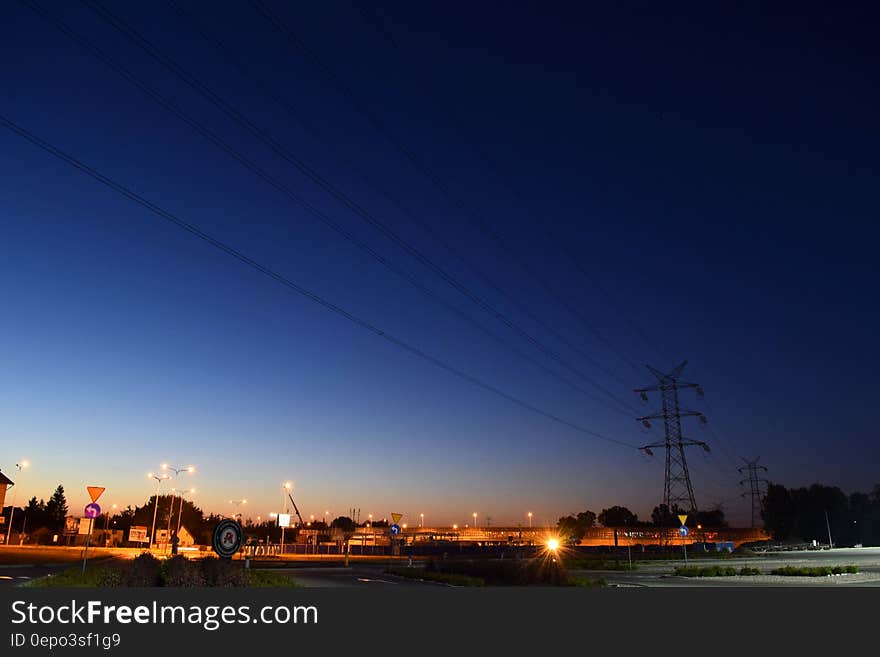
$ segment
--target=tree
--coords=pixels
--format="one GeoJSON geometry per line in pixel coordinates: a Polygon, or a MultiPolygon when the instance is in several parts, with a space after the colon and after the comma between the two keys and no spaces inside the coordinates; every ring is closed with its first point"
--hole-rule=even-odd
{"type": "Polygon", "coordinates": [[[578,544],[586,532],[578,526],[577,518],[573,515],[560,517],[557,522],[557,532],[562,540],[567,543],[578,544]]]}
{"type": "Polygon", "coordinates": [[[347,516],[339,516],[332,521],[330,527],[341,529],[345,533],[354,533],[357,526],[354,520],[347,516]]]}
{"type": "Polygon", "coordinates": [[[45,510],[49,529],[56,531],[60,531],[64,526],[65,521],[68,512],[68,508],[64,491],[63,485],[59,484],[49,501],[46,504],[45,510]]]}
{"type": "Polygon", "coordinates": [[[678,527],[680,523],[677,517],[682,512],[677,505],[673,505],[672,510],[664,504],[660,504],[653,509],[652,514],[652,524],[658,527],[678,527]]]}
{"type": "Polygon", "coordinates": [[[638,517],[627,508],[622,506],[614,506],[602,510],[598,517],[599,522],[605,527],[618,527],[635,526],[638,522],[638,517]]]}
{"type": "Polygon", "coordinates": [[[577,520],[578,526],[582,527],[586,529],[591,528],[595,526],[596,518],[596,514],[593,512],[588,510],[583,512],[578,513],[576,518],[577,520]]]}

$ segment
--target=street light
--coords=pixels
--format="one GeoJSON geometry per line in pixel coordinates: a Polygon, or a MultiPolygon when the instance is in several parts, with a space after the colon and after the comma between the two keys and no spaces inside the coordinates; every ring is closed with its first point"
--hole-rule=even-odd
{"type": "MultiPolygon", "coordinates": [[[[105,545],[109,545],[110,540],[109,529],[110,520],[111,512],[109,509],[106,514],[105,527],[105,545]]],[[[114,510],[117,508],[117,504],[112,504],[110,509],[114,510]]]]}
{"type": "Polygon", "coordinates": [[[181,525],[182,519],[182,509],[184,497],[189,494],[191,495],[196,493],[196,488],[190,488],[192,489],[181,491],[180,493],[181,501],[179,506],[178,521],[175,535],[179,537],[179,533],[181,525]]]}
{"type": "Polygon", "coordinates": [[[473,512],[472,515],[474,519],[474,527],[477,528],[477,512],[473,512]]]}
{"type": "Polygon", "coordinates": [[[152,548],[152,545],[157,544],[155,540],[155,529],[158,506],[158,499],[160,486],[163,481],[171,477],[166,473],[155,474],[151,472],[147,474],[147,478],[157,479],[157,486],[155,498],[154,513],[150,537],[150,542],[149,547],[152,548]]]}
{"type": "Polygon", "coordinates": [[[6,544],[9,544],[12,526],[13,515],[15,508],[15,503],[17,496],[17,492],[18,488],[21,484],[22,471],[30,465],[28,460],[22,460],[21,463],[15,463],[19,471],[19,484],[14,487],[12,503],[9,519],[9,526],[7,531],[6,544]]]}
{"type": "Polygon", "coordinates": [[[424,526],[424,513],[420,513],[420,522],[419,526],[420,528],[424,526]]]}
{"type": "Polygon", "coordinates": [[[530,510],[527,514],[529,522],[529,527],[531,530],[532,526],[532,520],[533,514],[530,510]]]}
{"type": "MultiPolygon", "coordinates": [[[[163,463],[160,468],[165,471],[170,471],[174,473],[173,476],[169,474],[169,478],[176,478],[182,471],[192,475],[195,471],[195,467],[191,465],[178,468],[169,466],[167,463],[163,463]]],[[[173,506],[175,499],[175,490],[173,487],[168,518],[167,529],[168,537],[170,541],[170,531],[173,514],[173,506]]],[[[168,544],[166,542],[166,550],[168,544]]]]}
{"type": "MultiPolygon", "coordinates": [[[[229,500],[229,503],[234,505],[237,509],[240,505],[247,504],[247,499],[241,499],[237,500],[229,500]]],[[[243,515],[239,512],[235,512],[233,515],[233,519],[234,521],[236,516],[240,516],[243,515]]]]}

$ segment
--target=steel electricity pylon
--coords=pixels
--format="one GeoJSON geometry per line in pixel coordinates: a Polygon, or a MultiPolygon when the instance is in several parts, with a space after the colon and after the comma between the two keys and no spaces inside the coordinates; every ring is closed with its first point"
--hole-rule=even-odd
{"type": "Polygon", "coordinates": [[[742,497],[751,496],[751,527],[756,528],[756,517],[760,517],[761,505],[761,484],[769,484],[768,480],[758,476],[760,470],[766,472],[768,468],[758,463],[760,457],[750,460],[741,457],[746,465],[737,469],[742,474],[748,473],[748,478],[740,481],[740,485],[749,482],[750,491],[742,493],[742,497]]]}
{"type": "Polygon", "coordinates": [[[685,454],[685,448],[691,446],[699,446],[708,452],[710,447],[704,442],[685,438],[682,434],[681,418],[695,416],[705,423],[707,418],[702,413],[680,408],[678,390],[685,388],[694,388],[700,397],[704,393],[698,384],[679,380],[687,360],[668,373],[664,373],[648,365],[647,369],[657,378],[657,385],[636,389],[643,401],[648,401],[648,392],[660,392],[662,409],[654,414],[637,418],[647,429],[651,427],[650,421],[662,419],[664,424],[664,441],[646,445],[639,448],[647,454],[653,456],[652,448],[665,448],[665,476],[663,502],[669,512],[676,508],[694,513],[697,509],[693,487],[690,477],[685,454]]]}

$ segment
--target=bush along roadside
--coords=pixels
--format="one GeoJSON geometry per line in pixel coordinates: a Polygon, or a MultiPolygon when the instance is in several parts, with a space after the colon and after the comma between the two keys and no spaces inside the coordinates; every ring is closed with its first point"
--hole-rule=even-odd
{"type": "Polygon", "coordinates": [[[190,561],[180,554],[162,562],[146,552],[120,567],[99,567],[87,568],[84,575],[80,567],[70,568],[58,574],[32,581],[29,586],[37,587],[272,587],[297,587],[291,578],[275,573],[244,569],[242,564],[211,557],[190,561]]]}
{"type": "Polygon", "coordinates": [[[770,570],[770,575],[789,576],[795,576],[818,577],[847,574],[855,574],[859,572],[858,566],[852,565],[844,566],[803,567],[787,566],[770,570]]]}
{"type": "Polygon", "coordinates": [[[755,567],[743,566],[737,570],[737,569],[731,566],[684,566],[675,568],[675,574],[679,576],[690,577],[717,577],[740,576],[753,576],[760,575],[761,571],[755,567]]]}

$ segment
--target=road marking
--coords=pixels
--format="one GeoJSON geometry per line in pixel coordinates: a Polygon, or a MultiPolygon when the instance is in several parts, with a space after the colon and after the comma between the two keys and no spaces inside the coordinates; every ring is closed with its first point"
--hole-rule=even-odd
{"type": "Polygon", "coordinates": [[[390,584],[396,584],[398,583],[386,580],[378,579],[362,578],[358,578],[358,581],[363,582],[378,582],[390,584]]]}

